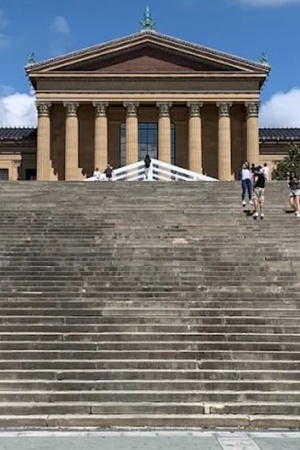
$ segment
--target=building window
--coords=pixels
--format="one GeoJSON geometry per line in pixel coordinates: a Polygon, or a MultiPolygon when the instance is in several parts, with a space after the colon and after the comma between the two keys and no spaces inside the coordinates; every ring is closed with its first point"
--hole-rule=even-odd
{"type": "MultiPolygon", "coordinates": [[[[158,159],[158,122],[140,122],[138,125],[138,160],[140,161],[144,159],[147,153],[149,154],[150,158],[158,159]]],[[[126,165],[126,124],[121,122],[120,135],[120,163],[121,167],[126,165]]],[[[175,127],[173,123],[171,125],[171,164],[175,164],[175,127]]]]}
{"type": "Polygon", "coordinates": [[[9,179],[9,169],[1,169],[0,167],[0,181],[8,181],[9,179]]]}

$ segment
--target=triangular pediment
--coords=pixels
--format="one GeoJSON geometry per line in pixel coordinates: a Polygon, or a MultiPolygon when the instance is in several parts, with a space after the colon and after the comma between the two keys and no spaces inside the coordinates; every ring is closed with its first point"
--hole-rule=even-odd
{"type": "Polygon", "coordinates": [[[87,72],[110,73],[165,73],[188,72],[232,71],[231,67],[227,65],[184,54],[175,49],[165,48],[156,44],[146,43],[142,43],[128,49],[121,49],[107,55],[97,55],[87,60],[79,61],[57,69],[59,72],[87,72]]]}
{"type": "Polygon", "coordinates": [[[258,73],[267,75],[270,69],[264,65],[183,41],[154,32],[143,32],[123,38],[115,40],[104,44],[92,47],[38,63],[26,67],[28,74],[47,73],[51,74],[68,73],[92,73],[99,74],[104,73],[108,74],[145,73],[186,73],[209,72],[227,72],[258,73]]]}

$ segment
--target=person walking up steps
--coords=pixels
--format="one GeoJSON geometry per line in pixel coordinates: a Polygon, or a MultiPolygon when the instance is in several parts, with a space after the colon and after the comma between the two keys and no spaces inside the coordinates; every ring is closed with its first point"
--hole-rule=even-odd
{"type": "Polygon", "coordinates": [[[255,169],[253,176],[254,192],[254,211],[253,218],[256,219],[260,216],[261,219],[265,218],[264,217],[264,200],[265,190],[266,178],[263,170],[261,166],[260,166],[255,169]]]}
{"type": "Polygon", "coordinates": [[[245,195],[246,197],[246,192],[248,193],[249,203],[251,205],[253,205],[252,196],[252,174],[248,163],[244,163],[240,174],[240,178],[242,186],[242,206],[244,207],[246,206],[245,195]]]}
{"type": "Polygon", "coordinates": [[[294,172],[291,172],[289,176],[288,186],[290,190],[290,203],[293,208],[295,212],[296,217],[300,217],[300,182],[298,178],[294,172]]]}

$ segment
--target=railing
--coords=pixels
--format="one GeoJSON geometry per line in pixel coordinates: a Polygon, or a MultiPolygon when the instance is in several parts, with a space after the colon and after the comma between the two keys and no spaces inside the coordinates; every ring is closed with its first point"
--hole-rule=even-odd
{"type": "Polygon", "coordinates": [[[113,173],[113,180],[118,181],[217,181],[216,179],[202,174],[181,168],[177,166],[162,162],[153,158],[151,161],[151,166],[147,178],[145,174],[145,166],[143,161],[142,161],[116,169],[113,173]]]}

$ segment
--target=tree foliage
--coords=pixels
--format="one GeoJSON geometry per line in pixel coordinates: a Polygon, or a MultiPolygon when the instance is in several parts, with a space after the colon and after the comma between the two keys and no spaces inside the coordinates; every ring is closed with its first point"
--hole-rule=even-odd
{"type": "Polygon", "coordinates": [[[286,180],[288,172],[295,172],[296,176],[300,179],[300,145],[291,144],[288,150],[288,155],[283,160],[278,163],[276,167],[272,173],[272,180],[286,180]]]}

